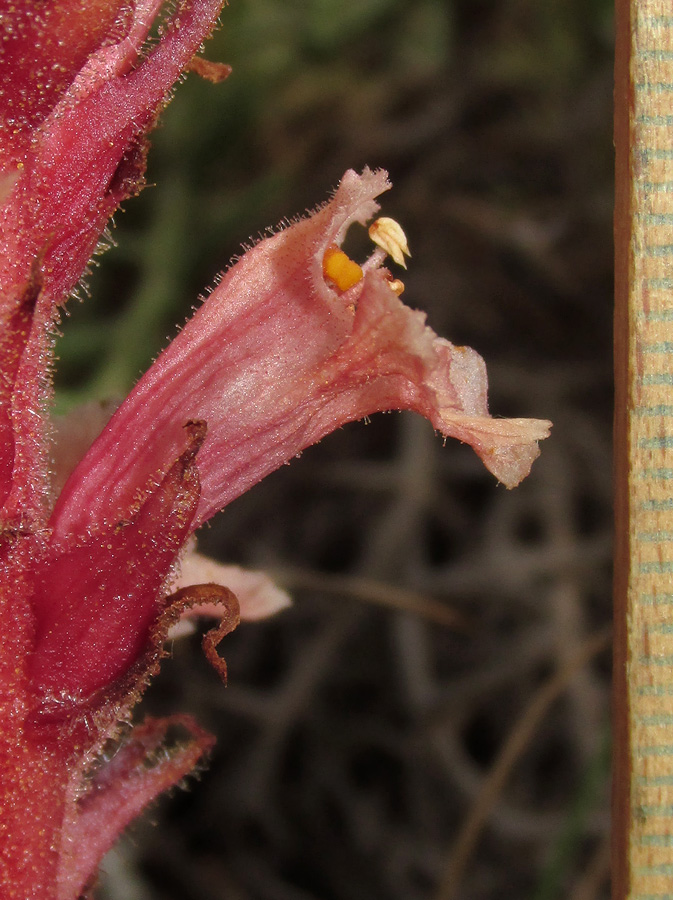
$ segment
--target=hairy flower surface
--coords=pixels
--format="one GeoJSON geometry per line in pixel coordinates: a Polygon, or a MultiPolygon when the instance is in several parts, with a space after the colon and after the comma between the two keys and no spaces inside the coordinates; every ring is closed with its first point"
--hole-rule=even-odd
{"type": "MultiPolygon", "coordinates": [[[[203,640],[208,657],[221,672],[225,670],[215,645],[239,620],[236,590],[249,619],[288,602],[263,577],[209,564],[189,550],[195,529],[260,479],[342,424],[380,410],[411,409],[426,417],[439,432],[470,444],[497,478],[511,488],[527,474],[550,423],[489,417],[485,365],[476,352],[439,338],[398,298],[403,287],[384,266],[386,241],[358,266],[340,248],[349,226],[369,223],[380,209],[375,198],[390,187],[385,171],[347,172],[328,203],[248,250],[225,274],[185,327],[154,363],[74,468],[56,498],[51,485],[49,417],[51,342],[59,307],[79,279],[112,210],[142,185],[146,131],[152,126],[172,84],[187,66],[212,74],[212,64],[191,62],[219,12],[220,0],[185,0],[174,9],[154,47],[144,56],[140,50],[158,11],[158,0],[139,0],[133,5],[112,3],[0,4],[8,51],[0,66],[0,115],[4,128],[0,154],[0,604],[3,640],[0,663],[0,883],[8,900],[73,900],[86,889],[101,858],[127,823],[158,793],[181,779],[210,746],[211,739],[185,716],[128,729],[129,712],[158,665],[166,635],[186,612],[219,613],[220,625],[203,640]],[[170,728],[183,736],[161,751],[170,728]],[[113,738],[119,745],[112,756],[104,752],[113,738]]],[[[401,241],[392,221],[384,219],[396,250],[401,241]]]]}

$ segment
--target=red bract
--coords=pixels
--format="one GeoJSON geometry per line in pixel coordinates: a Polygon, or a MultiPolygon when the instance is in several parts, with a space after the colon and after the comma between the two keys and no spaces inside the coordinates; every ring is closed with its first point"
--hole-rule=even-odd
{"type": "MultiPolygon", "coordinates": [[[[379,249],[358,269],[338,249],[350,224],[368,222],[379,209],[375,197],[390,187],[384,172],[347,173],[330,201],[309,216],[254,246],[228,271],[185,328],[152,366],[73,471],[56,500],[50,493],[47,415],[51,337],[59,306],[75,285],[112,210],[141,185],[146,137],[171,86],[212,28],[221,0],[186,0],[177,7],[153,50],[143,57],[138,53],[157,12],[157,0],[139,0],[135,5],[63,3],[45,13],[40,3],[1,7],[8,48],[0,69],[0,111],[7,136],[0,148],[0,318],[0,606],[3,640],[0,658],[0,884],[8,900],[73,900],[82,893],[114,838],[150,799],[185,775],[210,745],[210,738],[187,718],[147,723],[129,732],[128,715],[160,658],[167,629],[185,608],[221,612],[221,625],[204,640],[209,659],[223,671],[215,644],[238,622],[238,605],[231,591],[214,583],[174,588],[182,552],[196,527],[261,478],[340,425],[382,409],[413,409],[428,418],[439,432],[470,443],[495,475],[510,488],[527,474],[550,423],[525,420],[493,420],[487,413],[485,364],[475,352],[440,339],[425,325],[424,315],[404,307],[379,249]],[[346,280],[333,275],[334,253],[350,273],[346,280]],[[163,747],[169,728],[181,735],[169,753],[163,747]],[[122,743],[110,760],[102,753],[112,738],[122,743]]],[[[232,572],[244,590],[260,587],[232,572]]]]}

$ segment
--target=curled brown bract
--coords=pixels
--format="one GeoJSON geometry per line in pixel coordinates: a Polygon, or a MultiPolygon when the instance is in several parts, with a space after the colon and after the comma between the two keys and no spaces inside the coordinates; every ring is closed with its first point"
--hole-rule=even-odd
{"type": "Polygon", "coordinates": [[[219,607],[222,611],[219,624],[206,632],[203,637],[202,646],[207,659],[221,678],[226,684],[227,676],[226,661],[218,654],[217,648],[221,640],[238,626],[240,619],[239,603],[234,593],[226,587],[212,583],[186,586],[169,596],[167,608],[157,624],[162,632],[162,644],[169,628],[176,623],[187,610],[202,606],[219,607]]]}

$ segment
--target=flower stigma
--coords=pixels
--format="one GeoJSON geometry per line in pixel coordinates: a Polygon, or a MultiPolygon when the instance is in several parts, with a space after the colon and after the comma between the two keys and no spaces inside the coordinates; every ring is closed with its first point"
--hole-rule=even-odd
{"type": "Polygon", "coordinates": [[[336,246],[332,245],[326,251],[323,257],[323,275],[328,279],[341,291],[346,291],[359,282],[363,277],[363,269],[336,246]]]}

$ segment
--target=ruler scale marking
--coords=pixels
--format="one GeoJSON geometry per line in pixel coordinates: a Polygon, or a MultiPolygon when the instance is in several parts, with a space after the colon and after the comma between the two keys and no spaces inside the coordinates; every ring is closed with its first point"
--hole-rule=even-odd
{"type": "Polygon", "coordinates": [[[615,775],[614,900],[673,900],[673,425],[673,130],[673,17],[669,0],[617,0],[617,43],[615,140],[617,148],[616,257],[616,418],[617,518],[615,648],[615,775]]]}

